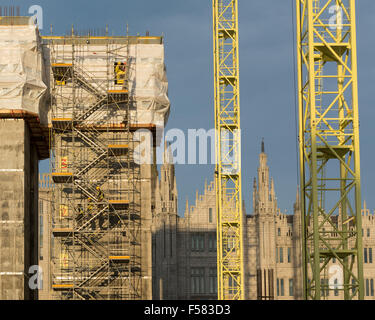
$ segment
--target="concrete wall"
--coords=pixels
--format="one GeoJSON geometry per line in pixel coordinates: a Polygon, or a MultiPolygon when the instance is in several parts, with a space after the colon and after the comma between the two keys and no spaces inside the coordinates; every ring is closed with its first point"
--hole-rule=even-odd
{"type": "Polygon", "coordinates": [[[142,223],[141,228],[141,244],[140,242],[141,250],[142,284],[142,300],[152,300],[152,235],[151,231],[152,225],[152,211],[151,213],[152,195],[151,184],[152,178],[152,165],[146,165],[141,165],[140,171],[141,175],[141,190],[140,195],[141,219],[142,223]]]}
{"type": "Polygon", "coordinates": [[[11,119],[7,120],[1,119],[0,124],[0,237],[0,299],[37,299],[37,290],[31,290],[28,285],[29,279],[29,267],[38,263],[37,255],[38,247],[38,219],[37,215],[38,201],[38,159],[36,150],[31,143],[29,130],[25,121],[21,119],[17,120],[11,119]]]}
{"type": "Polygon", "coordinates": [[[52,299],[51,280],[50,268],[51,252],[51,235],[52,237],[51,228],[51,207],[52,191],[50,181],[52,180],[48,180],[49,175],[43,175],[43,179],[40,181],[39,192],[39,251],[38,255],[39,261],[39,265],[42,271],[42,283],[39,289],[39,300],[48,300],[52,299]]]}

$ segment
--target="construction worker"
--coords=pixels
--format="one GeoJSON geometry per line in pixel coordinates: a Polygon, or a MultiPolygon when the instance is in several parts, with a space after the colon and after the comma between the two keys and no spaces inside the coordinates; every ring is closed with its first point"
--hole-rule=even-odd
{"type": "Polygon", "coordinates": [[[96,189],[98,193],[97,198],[98,202],[102,202],[104,198],[104,194],[102,190],[101,190],[99,186],[97,186],[96,189]]]}
{"type": "Polygon", "coordinates": [[[116,77],[115,84],[124,84],[126,69],[126,62],[117,62],[115,68],[115,73],[116,77]]]}
{"type": "Polygon", "coordinates": [[[92,198],[89,197],[88,200],[87,212],[90,214],[91,214],[91,212],[93,209],[93,205],[92,198]]]}

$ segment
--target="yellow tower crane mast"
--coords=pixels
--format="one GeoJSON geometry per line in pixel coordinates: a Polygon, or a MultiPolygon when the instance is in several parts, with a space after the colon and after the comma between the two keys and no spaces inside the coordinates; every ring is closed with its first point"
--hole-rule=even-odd
{"type": "Polygon", "coordinates": [[[355,0],[296,0],[297,16],[298,89],[299,105],[299,141],[301,192],[303,272],[304,298],[317,300],[324,299],[333,292],[336,296],[349,300],[364,299],[361,193],[359,129],[358,87],[355,0]]]}
{"type": "Polygon", "coordinates": [[[217,228],[217,236],[218,300],[244,300],[243,248],[243,223],[241,177],[241,150],[240,117],[239,68],[238,11],[238,0],[213,0],[214,75],[215,93],[216,164],[215,178],[216,188],[217,228]]]}

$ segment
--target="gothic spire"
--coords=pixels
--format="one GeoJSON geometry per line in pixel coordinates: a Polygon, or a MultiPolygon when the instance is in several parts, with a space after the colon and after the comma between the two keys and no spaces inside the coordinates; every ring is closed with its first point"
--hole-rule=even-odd
{"type": "Polygon", "coordinates": [[[265,153],[265,149],[264,138],[262,138],[261,149],[261,153],[265,153]]]}
{"type": "Polygon", "coordinates": [[[164,153],[163,164],[165,165],[169,165],[173,164],[173,157],[170,146],[167,142],[165,142],[164,147],[164,153]]]}

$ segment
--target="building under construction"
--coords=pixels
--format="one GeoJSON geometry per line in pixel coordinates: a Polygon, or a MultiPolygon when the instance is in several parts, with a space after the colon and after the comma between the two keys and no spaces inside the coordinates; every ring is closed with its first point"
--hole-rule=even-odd
{"type": "MultiPolygon", "coordinates": [[[[75,36],[74,30],[70,36],[42,38],[49,52],[51,76],[50,86],[52,115],[51,120],[52,178],[55,185],[52,202],[54,249],[52,277],[52,286],[58,299],[151,299],[151,227],[152,217],[151,206],[155,166],[149,163],[140,164],[135,161],[141,141],[137,129],[148,129],[155,137],[157,124],[164,125],[169,106],[165,76],[163,43],[161,37],[105,37],[75,36]]],[[[155,152],[151,149],[143,151],[151,155],[155,152]]],[[[155,143],[147,145],[152,149],[155,143]]]]}
{"type": "Polygon", "coordinates": [[[364,264],[373,264],[372,230],[374,218],[365,207],[361,212],[361,193],[355,0],[296,0],[297,66],[300,188],[295,207],[300,221],[281,215],[277,207],[274,186],[264,179],[268,171],[263,143],[258,180],[254,184],[254,219],[245,216],[242,201],[239,71],[238,0],[212,0],[213,16],[216,152],[215,187],[205,188],[208,195],[214,192],[216,204],[197,199],[195,208],[188,209],[181,238],[177,213],[177,190],[173,165],[167,161],[162,168],[163,177],[159,182],[156,164],[156,146],[161,143],[157,128],[165,126],[169,113],[163,42],[161,37],[140,37],[79,34],[73,30],[66,36],[41,36],[32,19],[25,17],[0,17],[0,134],[7,139],[0,139],[0,299],[37,299],[32,268],[38,265],[38,178],[38,160],[51,158],[50,179],[48,183],[48,233],[51,238],[48,259],[48,281],[54,299],[143,299],[188,296],[205,297],[208,271],[210,292],[221,300],[244,299],[251,296],[260,299],[272,299],[276,296],[284,297],[284,281],[289,278],[289,296],[320,300],[329,296],[330,292],[347,300],[374,297],[373,269],[364,276],[364,264]],[[208,240],[209,266],[199,265],[208,240]],[[283,251],[288,253],[288,264],[296,257],[293,268],[284,268],[283,251]],[[329,276],[333,269],[341,273],[342,282],[329,276]],[[255,249],[264,254],[257,265],[253,255],[255,249]],[[280,228],[274,229],[276,219],[280,219],[280,228]],[[245,264],[251,264],[252,271],[248,274],[245,264]],[[216,225],[217,233],[206,234],[216,225]],[[197,209],[203,211],[195,217],[192,213],[197,209]],[[246,287],[253,286],[250,296],[246,287]],[[216,209],[216,222],[211,214],[216,209]]]}
{"type": "MultiPolygon", "coordinates": [[[[23,88],[23,94],[19,94],[20,103],[18,113],[10,110],[2,113],[13,119],[5,124],[19,123],[14,119],[19,113],[27,120],[33,113],[37,129],[44,129],[40,136],[44,144],[32,163],[37,173],[37,160],[48,157],[50,148],[52,187],[50,194],[51,261],[50,272],[54,299],[150,299],[152,290],[151,233],[153,192],[157,174],[155,151],[157,126],[164,126],[169,113],[169,103],[164,62],[164,46],[162,37],[101,36],[77,35],[74,30],[67,36],[40,36],[37,28],[29,18],[10,17],[9,22],[1,26],[3,41],[11,41],[19,52],[19,64],[24,72],[24,79],[20,79],[19,87],[23,88]],[[39,63],[23,68],[29,55],[36,58],[39,63]],[[34,110],[27,110],[29,97],[34,97],[34,110]],[[23,45],[24,40],[31,42],[33,47],[23,45]]],[[[20,279],[30,265],[38,263],[24,260],[20,279]]],[[[32,244],[26,236],[29,226],[25,226],[25,233],[20,235],[20,241],[32,244]]],[[[20,290],[27,290],[27,282],[18,283],[20,290]]],[[[35,218],[36,212],[31,210],[24,215],[35,218]]],[[[9,69],[9,76],[16,78],[9,69]]],[[[36,222],[33,234],[38,230],[36,222]]],[[[20,295],[13,298],[27,298],[20,295]]],[[[32,181],[38,182],[37,175],[32,181]]]]}
{"type": "Polygon", "coordinates": [[[0,237],[1,252],[0,257],[0,299],[34,299],[37,295],[37,290],[33,290],[28,286],[30,266],[38,264],[37,250],[38,246],[37,232],[38,228],[37,212],[38,204],[38,160],[49,158],[48,127],[47,117],[48,113],[48,83],[41,39],[35,26],[30,24],[30,18],[24,17],[0,17],[0,137],[0,206],[1,210],[0,237]]]}

